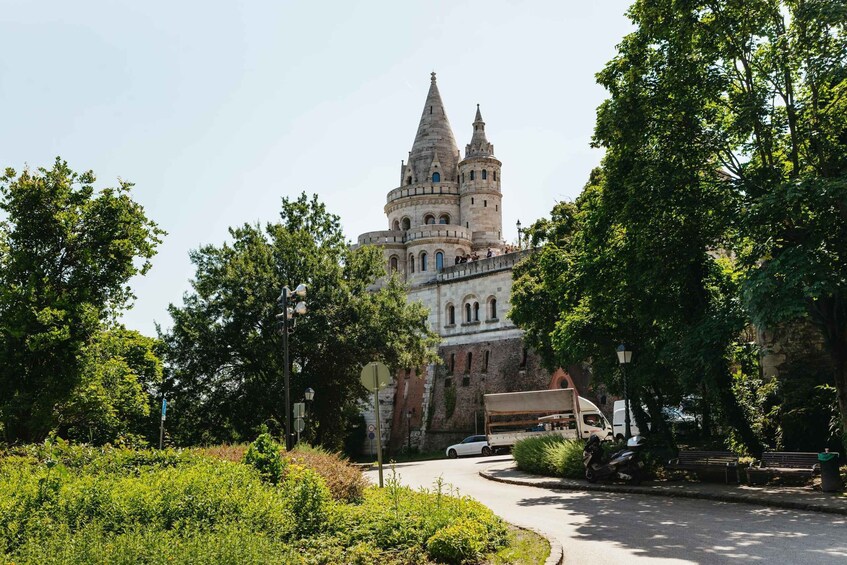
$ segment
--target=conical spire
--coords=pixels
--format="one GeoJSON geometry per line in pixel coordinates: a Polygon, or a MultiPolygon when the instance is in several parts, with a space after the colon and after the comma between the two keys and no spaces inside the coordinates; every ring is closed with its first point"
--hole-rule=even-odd
{"type": "Polygon", "coordinates": [[[493,153],[493,145],[487,141],[485,130],[485,123],[482,118],[479,105],[478,103],[475,118],[473,125],[474,129],[471,141],[466,147],[466,158],[480,156],[491,156],[493,153]]]}
{"type": "Polygon", "coordinates": [[[441,174],[442,181],[451,181],[455,180],[458,157],[458,150],[436,82],[436,76],[434,71],[431,75],[431,82],[415,139],[409,157],[409,164],[413,167],[415,174],[414,182],[424,182],[429,176],[431,166],[437,153],[440,158],[441,174]]]}

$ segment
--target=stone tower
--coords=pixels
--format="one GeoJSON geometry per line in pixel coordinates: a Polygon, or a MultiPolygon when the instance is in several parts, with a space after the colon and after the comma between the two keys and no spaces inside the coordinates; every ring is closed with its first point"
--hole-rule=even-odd
{"type": "Polygon", "coordinates": [[[444,267],[455,264],[456,258],[472,253],[485,257],[489,248],[498,253],[503,249],[500,180],[501,162],[493,156],[493,144],[488,142],[480,110],[477,106],[471,141],[467,144],[464,159],[457,146],[433,71],[430,85],[413,144],[407,160],[401,161],[399,186],[389,191],[384,209],[388,222],[388,230],[365,233],[358,237],[358,243],[379,245],[384,250],[387,273],[399,272],[411,286],[415,286],[431,282],[444,267]]]}

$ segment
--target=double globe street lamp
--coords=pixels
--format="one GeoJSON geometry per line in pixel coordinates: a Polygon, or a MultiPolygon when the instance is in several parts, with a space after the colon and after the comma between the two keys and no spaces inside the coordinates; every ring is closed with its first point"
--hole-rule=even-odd
{"type": "Polygon", "coordinates": [[[293,292],[286,285],[278,298],[278,305],[282,312],[276,315],[277,319],[282,319],[283,329],[284,375],[286,436],[285,440],[286,450],[291,450],[292,446],[291,408],[290,399],[290,378],[289,347],[288,340],[289,332],[293,330],[295,323],[295,315],[303,315],[307,313],[307,307],[304,300],[307,290],[305,284],[299,284],[293,292]]]}

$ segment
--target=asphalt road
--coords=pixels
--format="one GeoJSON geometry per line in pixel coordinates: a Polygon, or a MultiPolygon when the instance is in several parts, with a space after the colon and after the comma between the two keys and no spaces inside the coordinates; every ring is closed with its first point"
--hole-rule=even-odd
{"type": "MultiPolygon", "coordinates": [[[[469,495],[485,504],[500,516],[517,525],[537,528],[560,540],[564,548],[566,564],[717,563],[761,562],[770,564],[847,563],[847,519],[843,516],[760,507],[744,504],[614,493],[579,493],[497,483],[481,478],[478,473],[485,465],[511,458],[500,456],[487,458],[481,457],[396,464],[395,469],[402,483],[412,487],[431,487],[439,475],[464,495],[469,495]]],[[[377,471],[366,473],[373,482],[377,483],[377,471]]],[[[385,477],[392,472],[385,466],[385,477]]]]}

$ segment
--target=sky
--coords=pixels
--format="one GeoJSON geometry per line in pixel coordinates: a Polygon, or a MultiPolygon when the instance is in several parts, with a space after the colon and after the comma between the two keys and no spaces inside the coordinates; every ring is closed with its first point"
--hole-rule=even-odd
{"type": "Polygon", "coordinates": [[[352,241],[362,232],[388,229],[383,209],[386,194],[400,183],[400,164],[410,151],[433,71],[460,150],[469,141],[477,102],[481,107],[489,140],[502,164],[503,226],[506,241],[517,240],[516,219],[527,225],[548,214],[557,201],[575,199],[603,152],[590,147],[596,109],[607,95],[594,77],[615,54],[615,47],[632,28],[624,14],[630,0],[552,1],[270,1],[52,1],[0,0],[0,168],[49,167],[59,155],[76,171],[94,170],[98,187],[115,186],[120,178],[135,183],[132,196],[167,233],[148,274],[130,281],[137,299],[122,321],[130,328],[154,336],[156,323],[169,328],[168,303],[180,304],[194,273],[188,251],[228,240],[228,226],[277,221],[281,197],[315,192],[341,220],[346,237],[352,241]]]}

